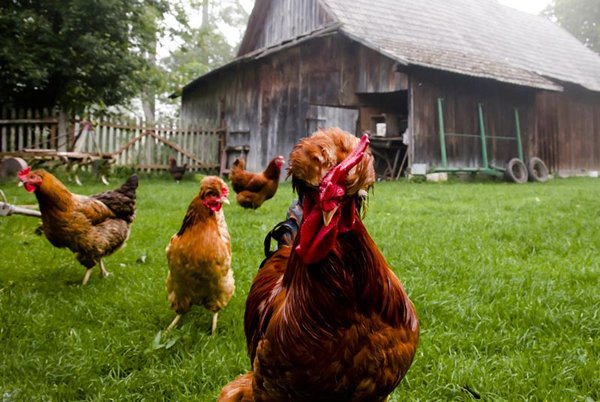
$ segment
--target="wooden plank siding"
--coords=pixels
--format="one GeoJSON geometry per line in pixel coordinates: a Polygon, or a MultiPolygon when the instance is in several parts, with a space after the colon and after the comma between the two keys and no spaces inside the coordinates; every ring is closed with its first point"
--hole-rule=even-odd
{"type": "MultiPolygon", "coordinates": [[[[503,168],[508,160],[518,156],[517,141],[493,137],[516,137],[514,109],[519,111],[522,146],[525,163],[533,156],[541,158],[552,172],[566,175],[600,169],[600,94],[565,85],[565,92],[553,92],[414,66],[407,67],[335,31],[256,59],[251,58],[219,70],[195,81],[183,90],[181,115],[183,125],[216,126],[223,121],[229,132],[243,132],[243,136],[228,136],[228,145],[248,145],[247,165],[250,170],[262,170],[275,155],[283,155],[287,157],[297,141],[319,127],[339,126],[356,127],[355,134],[365,130],[373,131],[373,117],[379,114],[392,114],[407,117],[411,138],[408,155],[408,165],[425,162],[430,168],[441,164],[437,99],[443,98],[445,132],[480,134],[477,105],[482,103],[487,141],[488,163],[503,168]]],[[[482,167],[480,138],[446,137],[448,166],[458,168],[477,168],[482,167]]],[[[394,135],[400,135],[407,124],[403,121],[394,135]]]]}
{"type": "Polygon", "coordinates": [[[539,148],[550,151],[553,157],[551,162],[554,170],[565,176],[583,174],[593,170],[600,171],[600,94],[595,93],[572,87],[566,87],[564,93],[543,92],[538,95],[536,101],[537,117],[536,122],[539,148]]]}
{"type": "Polygon", "coordinates": [[[254,17],[263,21],[270,21],[266,25],[266,29],[252,29],[252,27],[259,28],[263,28],[263,23],[257,23],[249,24],[249,28],[240,47],[239,54],[246,54],[258,49],[263,49],[300,36],[313,31],[329,23],[333,22],[331,18],[328,14],[321,6],[317,0],[279,0],[274,2],[262,1],[258,0],[256,4],[257,9],[254,17]]]}
{"type": "Polygon", "coordinates": [[[245,131],[250,133],[248,142],[250,146],[247,162],[248,169],[257,171],[263,169],[275,155],[287,156],[297,141],[310,133],[314,127],[315,110],[328,111],[320,114],[323,119],[321,126],[336,126],[351,127],[353,132],[357,126],[356,114],[362,105],[359,94],[390,93],[407,86],[407,76],[398,72],[396,63],[378,53],[344,37],[333,35],[320,37],[253,62],[232,66],[186,88],[183,93],[181,114],[183,124],[214,125],[223,117],[229,132],[245,131]],[[347,109],[347,112],[333,112],[334,108],[347,109]],[[214,107],[221,100],[221,108],[214,107]]]}
{"type": "MultiPolygon", "coordinates": [[[[493,137],[507,137],[516,138],[516,130],[514,112],[515,107],[519,110],[521,137],[525,159],[531,156],[531,140],[533,132],[533,112],[535,93],[528,89],[500,84],[485,80],[468,79],[460,76],[429,71],[412,71],[411,76],[411,122],[413,141],[411,145],[412,163],[426,163],[431,167],[440,166],[441,160],[437,98],[443,98],[443,109],[444,129],[446,133],[454,133],[480,135],[478,112],[478,103],[482,104],[487,141],[487,152],[489,164],[503,168],[508,160],[518,156],[516,140],[497,139],[493,137]]],[[[446,136],[446,149],[448,166],[458,168],[473,168],[482,167],[481,153],[482,149],[480,137],[446,136]]]]}
{"type": "Polygon", "coordinates": [[[543,160],[551,172],[558,172],[560,167],[559,162],[559,148],[561,147],[559,143],[558,128],[559,115],[558,111],[560,97],[565,95],[557,95],[559,94],[544,91],[537,94],[535,106],[536,113],[534,134],[531,142],[532,152],[543,160]]]}

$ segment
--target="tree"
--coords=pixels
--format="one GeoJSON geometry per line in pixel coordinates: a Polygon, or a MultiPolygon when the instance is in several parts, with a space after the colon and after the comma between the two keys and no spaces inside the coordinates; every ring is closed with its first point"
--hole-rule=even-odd
{"type": "Polygon", "coordinates": [[[162,62],[169,73],[169,93],[177,93],[181,87],[198,77],[217,67],[225,64],[235,58],[235,47],[229,43],[222,27],[227,26],[240,31],[244,28],[248,19],[248,13],[241,5],[239,0],[232,0],[223,6],[223,2],[212,0],[198,0],[190,2],[190,13],[197,13],[201,16],[199,27],[193,27],[190,22],[193,18],[188,17],[181,27],[180,36],[182,45],[172,52],[169,57],[165,58],[162,62]]]}
{"type": "Polygon", "coordinates": [[[64,109],[77,111],[91,105],[105,106],[122,104],[139,93],[151,69],[145,57],[154,31],[153,20],[148,17],[148,7],[159,14],[168,11],[167,0],[10,0],[0,2],[0,104],[11,104],[15,106],[58,106],[64,109]]]}
{"type": "Polygon", "coordinates": [[[544,10],[543,14],[554,20],[560,25],[576,37],[587,46],[596,52],[600,54],[600,1],[596,0],[555,0],[544,10]]]}

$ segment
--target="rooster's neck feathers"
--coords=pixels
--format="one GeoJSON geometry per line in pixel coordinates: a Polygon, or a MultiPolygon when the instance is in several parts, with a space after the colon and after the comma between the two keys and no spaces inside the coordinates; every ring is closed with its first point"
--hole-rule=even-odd
{"type": "Polygon", "coordinates": [[[305,264],[297,254],[292,252],[284,277],[283,285],[292,296],[289,301],[296,305],[292,308],[309,309],[313,310],[306,317],[325,317],[318,325],[343,324],[343,320],[347,318],[339,315],[339,311],[343,311],[350,306],[355,306],[357,310],[367,316],[373,313],[382,314],[385,321],[392,325],[405,324],[415,318],[411,307],[408,312],[401,300],[383,300],[391,294],[406,296],[401,284],[392,274],[387,263],[357,216],[353,230],[339,235],[333,250],[319,264],[305,264]],[[394,288],[400,292],[388,292],[383,289],[394,288]]]}

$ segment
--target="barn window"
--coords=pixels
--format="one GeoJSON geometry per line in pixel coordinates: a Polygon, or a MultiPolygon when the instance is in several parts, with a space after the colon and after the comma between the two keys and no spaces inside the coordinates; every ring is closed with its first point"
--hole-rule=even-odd
{"type": "Polygon", "coordinates": [[[359,113],[357,109],[314,105],[310,105],[307,115],[306,122],[307,136],[320,128],[337,127],[349,132],[356,134],[357,130],[358,117],[359,113]]]}

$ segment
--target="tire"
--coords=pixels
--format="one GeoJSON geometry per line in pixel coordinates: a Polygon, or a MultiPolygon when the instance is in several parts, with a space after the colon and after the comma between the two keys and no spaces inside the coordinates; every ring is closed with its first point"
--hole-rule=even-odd
{"type": "Polygon", "coordinates": [[[528,174],[527,167],[524,162],[517,158],[513,158],[507,163],[505,172],[505,176],[507,180],[520,184],[528,182],[528,174]]]}
{"type": "Polygon", "coordinates": [[[549,179],[549,174],[548,169],[545,164],[539,157],[533,157],[529,159],[527,166],[529,175],[529,180],[539,182],[545,182],[549,179]]]}

